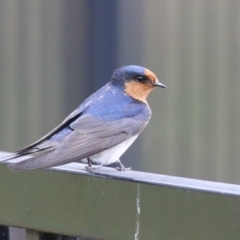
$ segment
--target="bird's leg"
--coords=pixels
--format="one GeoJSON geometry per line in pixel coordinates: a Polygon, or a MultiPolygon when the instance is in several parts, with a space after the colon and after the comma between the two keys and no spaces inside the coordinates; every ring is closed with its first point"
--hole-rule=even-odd
{"type": "Polygon", "coordinates": [[[89,165],[84,168],[88,171],[92,171],[92,170],[101,168],[101,164],[100,166],[92,166],[91,161],[91,159],[89,158],[87,158],[88,164],[89,165]]]}
{"type": "Polygon", "coordinates": [[[89,158],[87,158],[88,166],[87,166],[84,168],[88,171],[91,171],[93,168],[91,163],[91,159],[89,158]]]}
{"type": "Polygon", "coordinates": [[[91,168],[92,168],[92,166],[90,158],[88,157],[87,159],[88,163],[88,167],[91,168]]]}
{"type": "Polygon", "coordinates": [[[127,168],[124,166],[120,160],[119,158],[117,162],[119,165],[119,167],[115,168],[119,171],[124,171],[131,170],[131,167],[127,168]]]}

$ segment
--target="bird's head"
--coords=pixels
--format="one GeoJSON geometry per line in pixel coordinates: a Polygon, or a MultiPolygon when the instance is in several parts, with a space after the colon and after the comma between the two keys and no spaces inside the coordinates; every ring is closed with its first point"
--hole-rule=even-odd
{"type": "Polygon", "coordinates": [[[152,90],[156,87],[159,87],[166,88],[166,86],[158,81],[158,80],[155,74],[151,71],[143,67],[132,65],[128,66],[126,66],[119,68],[113,73],[113,78],[112,76],[113,83],[120,84],[124,86],[124,90],[126,94],[135,99],[144,102],[146,102],[147,97],[152,90]]]}

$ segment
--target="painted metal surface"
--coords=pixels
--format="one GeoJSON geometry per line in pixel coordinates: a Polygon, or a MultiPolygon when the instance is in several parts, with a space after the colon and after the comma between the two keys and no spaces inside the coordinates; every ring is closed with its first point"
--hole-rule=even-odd
{"type": "Polygon", "coordinates": [[[39,231],[56,233],[73,236],[82,236],[97,239],[165,239],[177,240],[182,239],[186,240],[219,239],[239,239],[240,231],[240,186],[236,185],[210,182],[133,171],[119,172],[111,168],[102,168],[90,173],[86,172],[83,164],[71,164],[46,170],[19,172],[10,171],[5,164],[0,164],[0,224],[27,228],[39,231]]]}

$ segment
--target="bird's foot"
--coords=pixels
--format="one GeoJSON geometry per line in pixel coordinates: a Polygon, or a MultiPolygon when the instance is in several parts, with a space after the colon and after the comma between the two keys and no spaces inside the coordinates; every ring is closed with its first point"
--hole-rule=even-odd
{"type": "Polygon", "coordinates": [[[85,166],[85,170],[90,172],[101,168],[102,166],[103,165],[94,166],[90,165],[92,166],[85,166]]]}
{"type": "Polygon", "coordinates": [[[119,171],[126,171],[131,170],[131,167],[127,168],[124,166],[120,160],[120,158],[117,162],[119,165],[120,166],[115,168],[119,171]]]}
{"type": "Polygon", "coordinates": [[[88,162],[88,166],[85,166],[85,170],[90,172],[96,170],[97,169],[99,169],[103,166],[100,165],[96,166],[92,166],[91,161],[91,159],[89,158],[87,158],[88,162]]]}
{"type": "Polygon", "coordinates": [[[127,167],[122,166],[124,167],[116,167],[116,170],[121,171],[126,171],[131,170],[131,167],[125,168],[127,167]]]}

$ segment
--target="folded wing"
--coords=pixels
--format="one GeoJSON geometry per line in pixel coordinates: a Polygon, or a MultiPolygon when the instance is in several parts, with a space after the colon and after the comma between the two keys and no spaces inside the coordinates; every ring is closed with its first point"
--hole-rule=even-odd
{"type": "MultiPolygon", "coordinates": [[[[56,143],[52,144],[48,143],[44,151],[39,151],[37,156],[10,165],[10,168],[14,170],[25,170],[43,168],[61,165],[80,160],[100,152],[117,145],[118,144],[141,132],[147,124],[147,122],[129,118],[118,120],[107,123],[97,118],[90,115],[85,115],[78,118],[70,124],[70,127],[73,131],[60,143],[56,143]]],[[[44,142],[40,142],[40,144],[44,144],[44,142]]]]}

